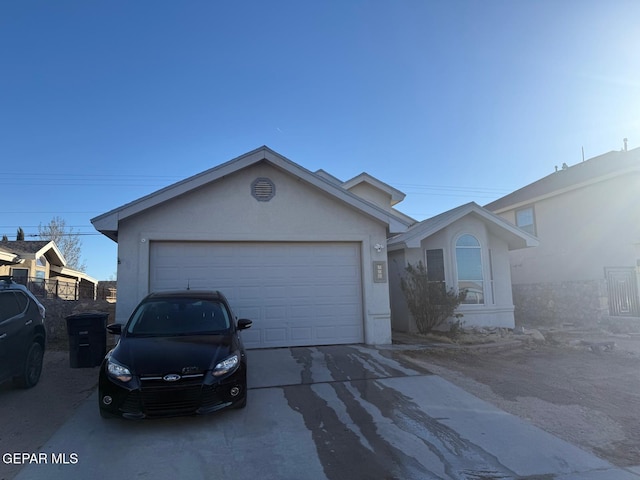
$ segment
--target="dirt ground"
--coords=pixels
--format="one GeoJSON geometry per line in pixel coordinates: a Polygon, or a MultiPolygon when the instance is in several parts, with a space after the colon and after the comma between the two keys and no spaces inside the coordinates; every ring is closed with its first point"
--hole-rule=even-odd
{"type": "MultiPolygon", "coordinates": [[[[90,368],[70,368],[68,352],[47,350],[45,354],[42,375],[38,384],[30,390],[15,389],[9,381],[0,386],[0,454],[21,452],[38,453],[57,429],[73,414],[75,410],[94,390],[97,385],[98,375],[98,367],[90,368]]],[[[19,471],[21,466],[6,464],[0,461],[0,480],[11,480],[19,471]]]]}
{"type": "MultiPolygon", "coordinates": [[[[423,364],[430,370],[482,399],[588,451],[620,467],[640,465],[640,336],[626,335],[608,336],[601,333],[575,332],[545,332],[546,341],[539,343],[530,339],[521,343],[517,335],[471,335],[461,340],[464,346],[434,343],[434,339],[408,339],[431,346],[406,353],[410,358],[423,364]],[[615,342],[614,350],[591,349],[580,342],[586,341],[599,342],[606,340],[615,342]]],[[[48,350],[45,354],[45,362],[40,383],[31,390],[14,389],[10,383],[0,384],[0,454],[19,452],[39,452],[53,434],[94,390],[97,384],[98,367],[75,369],[69,368],[69,352],[48,350]]],[[[0,480],[10,480],[19,472],[20,466],[0,464],[0,480]]]]}
{"type": "Polygon", "coordinates": [[[631,335],[607,335],[600,332],[549,332],[545,342],[526,342],[514,348],[511,342],[516,336],[503,340],[506,348],[475,348],[438,348],[409,352],[410,357],[424,365],[432,371],[478,397],[608,461],[620,467],[640,466],[640,337],[631,335]],[[585,346],[584,342],[615,342],[614,350],[585,346]]]}

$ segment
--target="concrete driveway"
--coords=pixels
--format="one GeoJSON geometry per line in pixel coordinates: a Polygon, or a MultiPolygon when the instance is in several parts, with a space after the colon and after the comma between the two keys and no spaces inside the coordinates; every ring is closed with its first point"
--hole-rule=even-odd
{"type": "Polygon", "coordinates": [[[488,404],[404,359],[399,346],[374,348],[360,345],[249,351],[250,392],[247,409],[211,415],[138,422],[100,419],[95,393],[38,453],[44,453],[48,463],[28,464],[16,478],[33,480],[125,478],[152,479],[298,479],[455,479],[476,480],[528,478],[532,479],[595,480],[640,479],[631,470],[621,470],[488,404]],[[51,464],[55,454],[55,460],[66,459],[66,464],[51,464]]]}

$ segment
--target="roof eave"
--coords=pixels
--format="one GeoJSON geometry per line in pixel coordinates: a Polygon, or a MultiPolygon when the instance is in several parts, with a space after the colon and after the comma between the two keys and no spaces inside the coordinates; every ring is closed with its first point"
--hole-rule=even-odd
{"type": "MultiPolygon", "coordinates": [[[[438,232],[467,215],[475,215],[481,217],[494,227],[490,228],[493,234],[504,238],[507,242],[509,250],[538,246],[540,240],[508,222],[504,219],[472,202],[457,208],[460,209],[444,221],[428,228],[420,228],[421,224],[416,225],[413,232],[407,232],[403,235],[398,235],[395,240],[391,238],[388,244],[389,250],[397,250],[404,247],[409,248],[420,248],[422,241],[438,232]]],[[[422,222],[423,226],[428,225],[428,219],[422,222]]]]}
{"type": "Polygon", "coordinates": [[[117,242],[117,234],[120,221],[215,181],[261,161],[266,161],[283,170],[306,181],[310,184],[341,200],[351,206],[373,218],[388,225],[390,231],[395,232],[405,231],[411,224],[408,220],[394,215],[375,205],[368,202],[329,180],[307,170],[267,147],[263,146],[245,154],[206,171],[188,178],[103,214],[93,218],[91,222],[98,231],[117,242]]]}

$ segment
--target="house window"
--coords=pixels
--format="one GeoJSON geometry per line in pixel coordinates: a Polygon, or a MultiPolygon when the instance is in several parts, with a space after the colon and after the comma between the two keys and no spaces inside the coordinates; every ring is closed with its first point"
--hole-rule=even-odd
{"type": "Polygon", "coordinates": [[[426,250],[426,258],[427,278],[428,282],[439,283],[441,286],[443,293],[446,291],[444,261],[443,249],[426,250]]]}
{"type": "Polygon", "coordinates": [[[458,280],[458,287],[460,291],[467,290],[467,295],[464,304],[484,304],[483,273],[480,244],[476,237],[468,234],[464,234],[457,239],[456,246],[456,261],[458,280]]]}
{"type": "Polygon", "coordinates": [[[15,282],[20,284],[27,285],[28,281],[29,271],[28,269],[18,268],[12,268],[11,270],[11,274],[15,282]]]}
{"type": "Polygon", "coordinates": [[[427,273],[428,281],[433,282],[445,282],[444,262],[443,249],[434,249],[432,250],[426,250],[426,261],[427,273]]]}
{"type": "Polygon", "coordinates": [[[41,256],[37,258],[36,262],[36,266],[42,267],[46,267],[46,258],[43,256],[41,256]]]}
{"type": "Polygon", "coordinates": [[[46,276],[44,271],[38,270],[35,273],[35,277],[32,281],[30,287],[31,291],[37,295],[45,295],[45,282],[46,276]]]}
{"type": "Polygon", "coordinates": [[[530,234],[535,235],[536,233],[534,211],[533,207],[528,207],[516,211],[516,225],[523,230],[530,234]]]}

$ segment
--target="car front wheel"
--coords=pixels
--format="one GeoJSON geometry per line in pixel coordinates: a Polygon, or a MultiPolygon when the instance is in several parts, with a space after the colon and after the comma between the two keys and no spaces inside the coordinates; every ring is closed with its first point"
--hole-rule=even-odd
{"type": "Polygon", "coordinates": [[[233,405],[233,409],[242,409],[246,407],[247,403],[247,396],[246,387],[245,390],[245,394],[243,398],[238,402],[233,405]]]}
{"type": "Polygon", "coordinates": [[[14,378],[14,384],[21,388],[30,388],[34,386],[38,383],[42,370],[44,349],[41,344],[37,342],[33,342],[30,347],[26,357],[25,362],[20,375],[14,378]]]}

